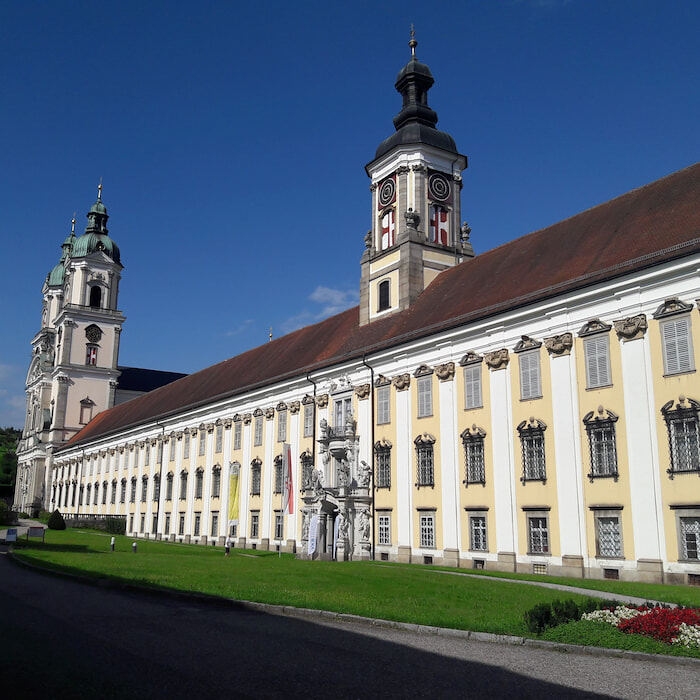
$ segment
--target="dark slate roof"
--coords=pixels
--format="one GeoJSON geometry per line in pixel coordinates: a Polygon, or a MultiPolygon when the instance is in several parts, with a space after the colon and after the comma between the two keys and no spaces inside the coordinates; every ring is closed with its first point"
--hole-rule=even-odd
{"type": "Polygon", "coordinates": [[[293,377],[407,341],[522,306],[690,254],[700,253],[700,162],[570,218],[479,255],[439,274],[409,309],[360,327],[358,306],[205,369],[99,414],[66,444],[71,446],[161,417],[293,377]]]}
{"type": "Polygon", "coordinates": [[[118,380],[118,389],[129,391],[133,391],[148,392],[188,376],[182,373],[164,371],[141,368],[119,366],[118,369],[121,373],[118,380]]]}

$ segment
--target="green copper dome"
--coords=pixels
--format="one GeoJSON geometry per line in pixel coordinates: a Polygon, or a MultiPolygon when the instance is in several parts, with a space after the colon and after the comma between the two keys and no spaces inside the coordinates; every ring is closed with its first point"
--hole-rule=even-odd
{"type": "Polygon", "coordinates": [[[61,261],[52,269],[48,275],[47,280],[47,284],[50,286],[62,286],[64,282],[65,278],[65,269],[63,261],[61,261]]]}
{"type": "Polygon", "coordinates": [[[96,251],[102,251],[116,263],[121,264],[119,248],[113,240],[106,234],[97,233],[89,231],[76,239],[71,252],[71,258],[86,256],[96,251]]]}

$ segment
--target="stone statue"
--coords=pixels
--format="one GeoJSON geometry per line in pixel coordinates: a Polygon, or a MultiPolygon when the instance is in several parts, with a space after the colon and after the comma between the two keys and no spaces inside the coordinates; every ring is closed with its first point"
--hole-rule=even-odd
{"type": "Polygon", "coordinates": [[[319,423],[321,438],[322,441],[328,439],[328,423],[326,419],[322,418],[319,423]]]}
{"type": "Polygon", "coordinates": [[[347,460],[342,460],[338,462],[338,481],[340,486],[347,486],[349,481],[349,473],[350,469],[347,460]]]}
{"type": "Polygon", "coordinates": [[[460,229],[460,237],[463,244],[469,241],[472,229],[465,220],[460,229]]]}
{"type": "Polygon", "coordinates": [[[370,465],[365,461],[361,459],[358,480],[360,486],[365,487],[369,487],[371,478],[372,469],[370,465]]]}
{"type": "Polygon", "coordinates": [[[302,540],[308,540],[309,529],[310,519],[310,514],[308,510],[304,509],[302,512],[302,540]]]}
{"type": "Polygon", "coordinates": [[[370,229],[365,236],[364,240],[366,248],[366,249],[370,250],[372,247],[372,232],[370,229]]]}
{"type": "Polygon", "coordinates": [[[311,481],[311,486],[317,498],[321,498],[325,493],[322,481],[322,474],[320,470],[315,467],[312,472],[311,481]]]}
{"type": "Polygon", "coordinates": [[[360,510],[359,517],[359,532],[361,540],[365,541],[369,541],[370,531],[370,520],[369,513],[368,509],[364,508],[360,510]]]}
{"type": "Polygon", "coordinates": [[[347,541],[348,537],[349,520],[345,514],[341,513],[338,517],[340,518],[339,529],[338,531],[339,535],[339,540],[343,541],[343,542],[347,541]]]}
{"type": "Polygon", "coordinates": [[[420,217],[418,213],[409,208],[404,214],[406,222],[407,227],[416,230],[420,222],[420,217]]]}
{"type": "Polygon", "coordinates": [[[345,435],[350,437],[354,435],[355,429],[355,423],[353,418],[352,413],[348,413],[345,422],[345,435]]]}

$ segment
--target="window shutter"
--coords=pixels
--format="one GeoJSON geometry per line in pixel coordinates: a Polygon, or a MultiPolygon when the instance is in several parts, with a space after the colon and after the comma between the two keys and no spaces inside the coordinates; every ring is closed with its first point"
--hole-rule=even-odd
{"type": "Polygon", "coordinates": [[[482,406],[481,368],[481,365],[465,368],[464,376],[465,380],[465,408],[473,408],[482,406]]]}
{"type": "Polygon", "coordinates": [[[666,363],[666,373],[670,374],[687,371],[693,368],[689,328],[689,320],[685,318],[665,322],[662,326],[662,333],[666,363]]]}
{"type": "Polygon", "coordinates": [[[589,388],[609,385],[611,383],[610,376],[609,347],[607,336],[602,335],[587,340],[584,344],[584,348],[587,376],[587,384],[589,388]]]}
{"type": "Polygon", "coordinates": [[[428,416],[432,414],[432,408],[431,383],[432,377],[429,376],[420,378],[418,382],[418,417],[428,416]]]}
{"type": "Polygon", "coordinates": [[[377,423],[382,424],[386,424],[390,422],[390,392],[389,394],[390,387],[386,386],[384,387],[380,387],[377,392],[377,423]]]}
{"type": "Polygon", "coordinates": [[[539,352],[520,354],[519,362],[521,389],[521,398],[524,399],[532,398],[541,396],[541,385],[539,359],[539,352]]]}

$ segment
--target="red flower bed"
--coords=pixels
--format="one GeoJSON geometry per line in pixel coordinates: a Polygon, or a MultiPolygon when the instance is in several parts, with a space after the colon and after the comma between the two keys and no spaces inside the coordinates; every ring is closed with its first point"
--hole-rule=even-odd
{"type": "Polygon", "coordinates": [[[692,625],[700,625],[700,611],[696,609],[677,609],[653,608],[648,612],[620,622],[618,628],[624,632],[645,635],[666,643],[670,644],[673,638],[677,637],[680,623],[685,623],[692,625]]]}

